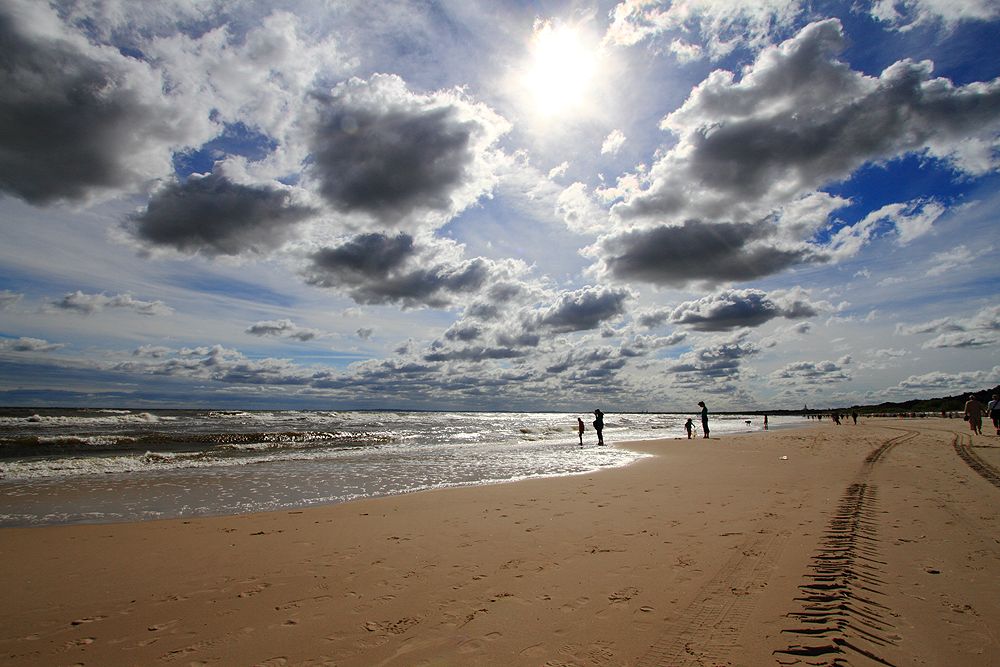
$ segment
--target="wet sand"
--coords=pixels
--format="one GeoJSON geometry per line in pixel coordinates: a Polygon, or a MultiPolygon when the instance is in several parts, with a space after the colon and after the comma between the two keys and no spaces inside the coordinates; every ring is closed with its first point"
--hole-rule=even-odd
{"type": "Polygon", "coordinates": [[[808,427],[713,439],[669,439],[627,445],[655,455],[626,468],[579,476],[421,493],[290,512],[124,524],[0,529],[0,583],[5,599],[0,618],[0,656],[7,665],[733,665],[1000,665],[1000,437],[971,435],[960,419],[874,419],[838,427],[826,421],[808,427]]]}

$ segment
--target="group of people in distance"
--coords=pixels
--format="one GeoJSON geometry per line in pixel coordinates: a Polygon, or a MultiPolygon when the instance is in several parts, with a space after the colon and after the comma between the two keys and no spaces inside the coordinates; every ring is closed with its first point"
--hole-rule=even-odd
{"type": "Polygon", "coordinates": [[[969,395],[967,402],[965,403],[963,419],[968,422],[971,430],[978,435],[982,435],[982,421],[984,410],[992,420],[997,435],[1000,436],[1000,395],[993,393],[992,398],[985,407],[979,402],[974,395],[969,395]]]}
{"type": "MultiPolygon", "coordinates": [[[[605,444],[603,439],[604,417],[604,413],[599,409],[594,409],[595,418],[592,425],[597,434],[599,447],[605,444]]],[[[703,434],[703,438],[709,438],[708,410],[704,402],[700,401],[698,403],[701,409],[701,419],[703,434]]],[[[580,446],[583,446],[583,435],[585,430],[585,426],[582,418],[578,417],[578,433],[580,446]]],[[[688,418],[684,426],[689,439],[692,438],[692,433],[694,428],[692,419],[688,418]]],[[[765,429],[767,426],[767,419],[765,416],[765,429]]]]}

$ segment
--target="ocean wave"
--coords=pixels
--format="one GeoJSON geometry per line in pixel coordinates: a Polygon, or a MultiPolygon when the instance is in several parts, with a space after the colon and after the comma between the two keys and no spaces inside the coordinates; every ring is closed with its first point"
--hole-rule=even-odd
{"type": "Polygon", "coordinates": [[[0,426],[22,426],[29,425],[71,427],[117,425],[140,424],[154,424],[163,421],[173,421],[177,417],[156,415],[149,412],[136,413],[128,411],[117,411],[105,410],[101,412],[112,413],[108,416],[45,415],[36,413],[26,417],[0,417],[0,426]]]}

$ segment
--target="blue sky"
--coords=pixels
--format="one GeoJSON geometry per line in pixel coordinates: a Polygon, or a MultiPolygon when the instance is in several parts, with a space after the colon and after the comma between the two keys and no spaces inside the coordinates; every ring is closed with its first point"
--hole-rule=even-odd
{"type": "Polygon", "coordinates": [[[162,2],[9,0],[0,14],[0,404],[164,407],[689,410],[701,399],[717,410],[819,407],[953,394],[1000,384],[1000,268],[996,216],[1000,206],[1000,6],[991,0],[822,2],[725,0],[589,2],[162,2]]]}

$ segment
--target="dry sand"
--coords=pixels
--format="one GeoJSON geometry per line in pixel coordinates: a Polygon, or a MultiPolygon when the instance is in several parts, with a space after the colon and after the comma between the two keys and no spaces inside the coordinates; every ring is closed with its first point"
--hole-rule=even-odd
{"type": "Polygon", "coordinates": [[[627,468],[580,476],[423,493],[291,512],[139,523],[0,530],[0,588],[3,592],[0,658],[7,665],[760,665],[1000,665],[1000,437],[970,435],[961,420],[872,420],[837,427],[829,423],[721,439],[666,440],[628,445],[656,455],[627,468]]]}

